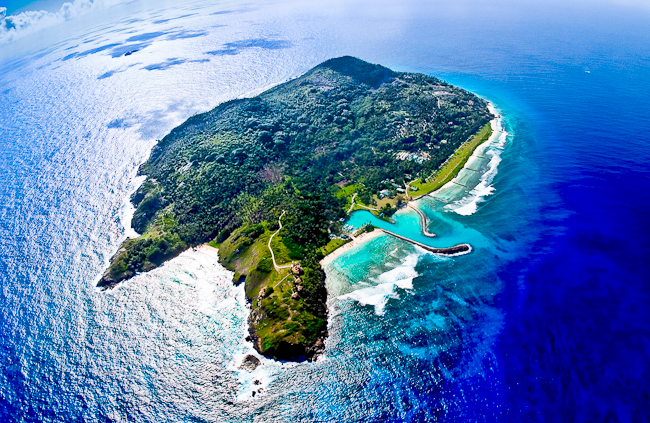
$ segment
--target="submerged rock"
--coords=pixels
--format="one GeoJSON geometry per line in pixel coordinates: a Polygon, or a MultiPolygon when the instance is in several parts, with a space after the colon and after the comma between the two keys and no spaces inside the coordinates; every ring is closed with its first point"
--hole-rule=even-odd
{"type": "Polygon", "coordinates": [[[254,355],[248,354],[243,360],[240,366],[239,367],[248,371],[254,371],[257,367],[261,365],[261,361],[256,357],[254,355]]]}

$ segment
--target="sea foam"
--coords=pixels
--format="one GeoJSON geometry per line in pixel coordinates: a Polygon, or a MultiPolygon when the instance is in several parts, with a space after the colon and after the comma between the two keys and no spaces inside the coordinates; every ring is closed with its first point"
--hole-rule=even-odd
{"type": "Polygon", "coordinates": [[[128,238],[136,238],[140,236],[132,227],[132,220],[135,212],[135,208],[131,201],[131,197],[142,184],[145,180],[147,176],[136,176],[133,180],[132,185],[129,190],[129,192],[119,210],[118,218],[124,229],[124,235],[128,238]]]}
{"type": "Polygon", "coordinates": [[[389,299],[399,299],[396,288],[407,290],[413,289],[413,280],[420,275],[415,269],[422,253],[418,252],[407,256],[400,265],[373,278],[377,284],[366,288],[362,288],[338,297],[341,300],[351,300],[356,301],[362,305],[370,305],[374,306],[376,315],[382,316],[385,312],[385,307],[389,299]]]}
{"type": "Polygon", "coordinates": [[[502,160],[501,155],[507,141],[508,133],[504,128],[501,113],[500,115],[491,103],[488,103],[489,110],[497,117],[490,122],[493,132],[489,140],[481,146],[478,147],[474,154],[488,156],[492,156],[484,173],[480,176],[480,181],[474,188],[469,191],[468,195],[446,206],[445,209],[466,216],[474,214],[478,208],[478,204],[486,200],[484,198],[491,195],[496,191],[492,184],[498,172],[498,166],[502,160]]]}

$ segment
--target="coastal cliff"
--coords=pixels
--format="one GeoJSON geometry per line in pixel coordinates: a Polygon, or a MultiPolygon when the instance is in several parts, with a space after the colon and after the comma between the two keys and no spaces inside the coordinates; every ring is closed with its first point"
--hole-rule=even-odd
{"type": "Polygon", "coordinates": [[[346,213],[361,207],[387,219],[409,196],[409,189],[425,193],[453,174],[447,171],[438,180],[431,179],[442,166],[462,164],[462,160],[448,161],[461,146],[477,144],[485,138],[491,117],[486,102],[473,94],[427,75],[398,72],[348,56],[326,61],[300,77],[277,86],[253,98],[228,101],[209,112],[191,117],[159,142],[138,172],[148,177],[131,199],[136,208],[131,226],[143,236],[123,242],[97,286],[108,288],[139,273],[149,271],[189,248],[206,242],[219,249],[221,263],[235,273],[234,283],[244,283],[246,295],[251,304],[250,333],[258,352],[282,360],[312,359],[322,350],[327,333],[327,317],[325,275],[319,260],[349,239],[344,222],[346,213]]]}

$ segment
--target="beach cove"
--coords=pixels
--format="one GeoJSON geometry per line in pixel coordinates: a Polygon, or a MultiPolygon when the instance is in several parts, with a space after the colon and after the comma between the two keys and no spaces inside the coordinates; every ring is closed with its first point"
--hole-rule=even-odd
{"type": "MultiPolygon", "coordinates": [[[[438,254],[445,254],[443,250],[454,245],[466,245],[456,237],[446,238],[436,237],[436,233],[428,232],[429,225],[434,224],[423,211],[423,209],[430,211],[455,212],[461,215],[467,215],[475,213],[479,203],[494,192],[491,183],[496,175],[501,153],[506,143],[508,134],[503,126],[503,116],[488,100],[488,108],[494,116],[490,123],[492,132],[489,138],[475,148],[463,166],[450,181],[434,191],[416,197],[395,213],[392,222],[379,218],[367,210],[353,210],[346,222],[353,232],[369,224],[381,230],[364,233],[330,253],[320,262],[324,268],[346,254],[352,253],[366,243],[371,243],[382,235],[402,238],[402,242],[413,242],[430,248],[429,253],[436,254],[435,249],[442,249],[438,254]]],[[[452,255],[470,253],[471,247],[466,250],[451,252],[452,255]]]]}

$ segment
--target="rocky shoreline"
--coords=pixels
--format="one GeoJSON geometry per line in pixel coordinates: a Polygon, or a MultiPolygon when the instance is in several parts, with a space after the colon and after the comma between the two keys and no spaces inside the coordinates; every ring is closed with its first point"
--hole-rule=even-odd
{"type": "MultiPolygon", "coordinates": [[[[260,354],[282,360],[312,360],[324,350],[328,316],[324,266],[323,253],[335,237],[339,239],[348,203],[346,187],[361,188],[363,197],[376,195],[390,183],[393,188],[408,187],[403,170],[419,176],[446,161],[467,140],[487,125],[490,116],[485,102],[475,95],[428,75],[398,72],[348,56],[326,61],[299,77],[254,97],[229,101],[205,113],[192,116],[157,143],[147,161],[140,166],[138,174],[147,178],[131,197],[135,209],[131,224],[140,236],[123,242],[97,286],[111,287],[142,272],[151,271],[189,248],[207,243],[219,248],[219,262],[234,274],[234,284],[242,283],[251,308],[249,320],[250,337],[260,354]],[[416,149],[418,157],[426,157],[432,163],[412,162],[406,166],[395,154],[404,154],[405,143],[416,149]],[[454,97],[452,102],[431,102],[440,95],[454,97]],[[371,105],[383,103],[391,113],[371,105]]],[[[465,244],[436,250],[396,236],[438,254],[454,255],[468,253],[472,248],[465,244]]],[[[426,230],[426,217],[421,213],[423,234],[432,237],[426,230]]],[[[352,240],[339,254],[362,240],[352,240]]]]}
{"type": "Polygon", "coordinates": [[[310,345],[303,343],[294,344],[286,341],[281,341],[277,347],[263,350],[260,339],[255,328],[255,322],[264,317],[259,314],[260,307],[256,310],[250,310],[248,321],[248,330],[249,334],[247,340],[252,342],[255,349],[258,353],[266,357],[272,358],[276,360],[301,362],[306,361],[314,361],[324,351],[325,347],[324,342],[328,335],[327,329],[319,333],[314,343],[310,345]]]}

